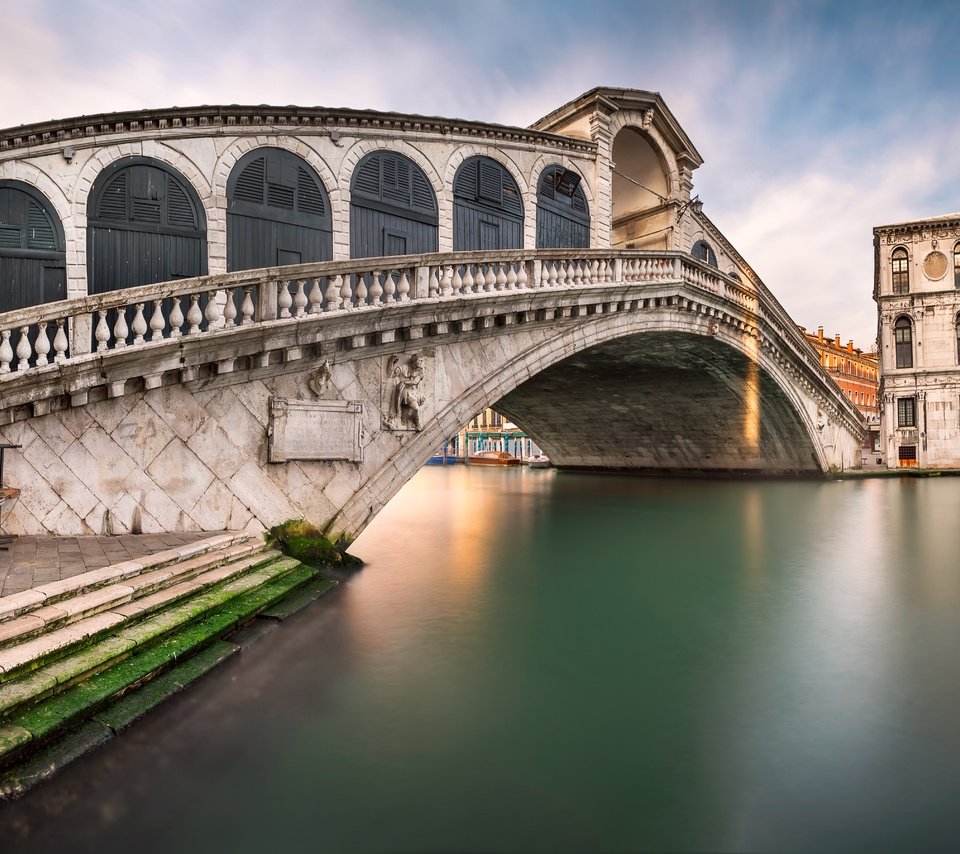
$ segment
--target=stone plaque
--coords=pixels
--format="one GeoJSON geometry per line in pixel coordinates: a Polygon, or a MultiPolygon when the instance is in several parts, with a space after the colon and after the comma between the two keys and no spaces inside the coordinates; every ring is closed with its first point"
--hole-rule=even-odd
{"type": "Polygon", "coordinates": [[[341,460],[362,462],[362,403],[357,401],[302,400],[270,397],[268,459],[272,464],[291,460],[341,460]]]}

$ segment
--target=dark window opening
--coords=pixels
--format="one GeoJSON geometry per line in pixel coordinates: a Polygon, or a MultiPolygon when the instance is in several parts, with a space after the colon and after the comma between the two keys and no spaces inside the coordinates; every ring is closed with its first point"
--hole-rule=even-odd
{"type": "Polygon", "coordinates": [[[909,290],[908,252],[902,248],[896,248],[891,255],[891,262],[893,293],[896,295],[908,294],[909,290]]]}
{"type": "Polygon", "coordinates": [[[912,350],[912,327],[910,321],[904,317],[899,317],[895,324],[895,355],[897,368],[908,368],[913,367],[912,350]]]}
{"type": "Polygon", "coordinates": [[[909,397],[907,398],[898,398],[897,403],[897,411],[898,427],[916,427],[915,397],[909,397]]]}

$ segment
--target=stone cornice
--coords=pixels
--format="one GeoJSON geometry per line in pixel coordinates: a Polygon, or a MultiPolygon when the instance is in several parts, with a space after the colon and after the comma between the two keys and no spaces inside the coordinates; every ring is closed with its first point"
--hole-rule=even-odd
{"type": "Polygon", "coordinates": [[[590,113],[599,112],[607,114],[619,110],[652,111],[653,124],[680,160],[694,169],[703,164],[703,159],[659,93],[640,90],[603,87],[596,87],[534,122],[530,127],[539,130],[551,130],[590,113]]]}
{"type": "Polygon", "coordinates": [[[453,119],[351,109],[289,106],[282,107],[229,105],[143,110],[85,116],[22,126],[0,130],[0,153],[39,146],[64,145],[90,139],[133,134],[178,131],[195,132],[207,130],[211,136],[229,133],[311,131],[315,133],[349,133],[355,130],[373,130],[402,134],[408,133],[484,139],[497,143],[534,144],[593,156],[597,148],[594,142],[532,129],[453,119]]]}

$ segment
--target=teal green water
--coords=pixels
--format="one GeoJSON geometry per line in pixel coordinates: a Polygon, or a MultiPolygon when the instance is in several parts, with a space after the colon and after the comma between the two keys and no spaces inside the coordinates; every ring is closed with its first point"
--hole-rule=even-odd
{"type": "Polygon", "coordinates": [[[339,588],[124,735],[0,815],[0,837],[26,850],[475,852],[957,850],[960,836],[960,479],[763,482],[676,481],[452,467],[424,469],[367,529],[353,549],[368,565],[339,588]]]}

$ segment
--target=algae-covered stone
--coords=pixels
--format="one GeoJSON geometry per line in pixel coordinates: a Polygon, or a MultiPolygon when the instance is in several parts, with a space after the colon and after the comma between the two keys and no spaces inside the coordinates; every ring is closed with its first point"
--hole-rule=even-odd
{"type": "Polygon", "coordinates": [[[270,529],[267,536],[268,545],[275,545],[288,555],[306,564],[317,567],[335,567],[358,566],[362,563],[359,559],[345,552],[329,541],[317,527],[301,519],[287,521],[270,529]]]}

